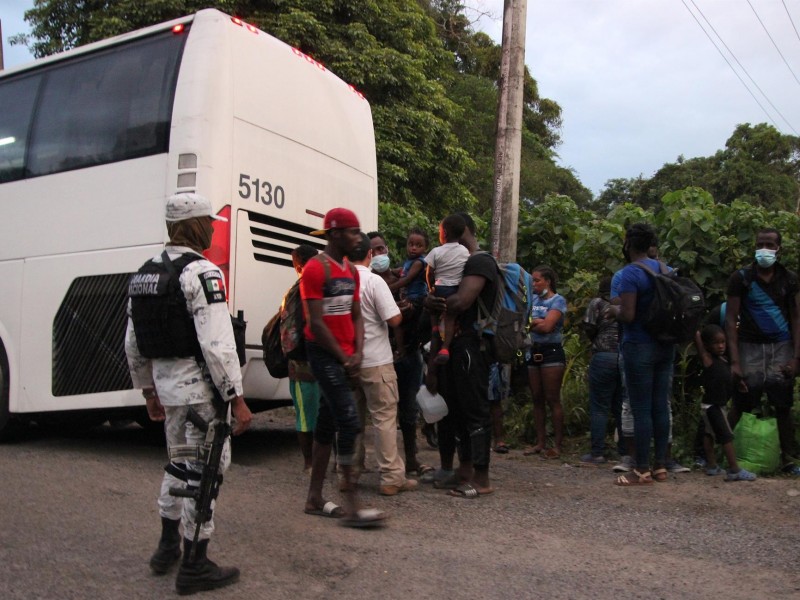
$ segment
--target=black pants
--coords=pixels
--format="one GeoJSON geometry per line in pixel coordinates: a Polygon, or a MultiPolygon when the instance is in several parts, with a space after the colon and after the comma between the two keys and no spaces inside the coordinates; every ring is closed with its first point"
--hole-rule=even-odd
{"type": "Polygon", "coordinates": [[[457,448],[460,462],[471,461],[475,469],[488,469],[490,456],[491,434],[491,426],[488,397],[490,357],[487,352],[481,349],[481,339],[476,336],[459,336],[453,340],[450,349],[450,359],[440,374],[440,390],[448,406],[448,415],[440,422],[439,433],[440,451],[443,457],[445,452],[452,453],[457,448]]]}

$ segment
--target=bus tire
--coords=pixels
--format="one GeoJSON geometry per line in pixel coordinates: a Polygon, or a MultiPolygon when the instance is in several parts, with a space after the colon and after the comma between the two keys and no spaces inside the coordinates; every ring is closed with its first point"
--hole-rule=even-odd
{"type": "Polygon", "coordinates": [[[5,441],[10,438],[15,429],[15,424],[14,419],[10,413],[9,399],[10,395],[9,367],[4,346],[0,342],[0,441],[5,441]]]}

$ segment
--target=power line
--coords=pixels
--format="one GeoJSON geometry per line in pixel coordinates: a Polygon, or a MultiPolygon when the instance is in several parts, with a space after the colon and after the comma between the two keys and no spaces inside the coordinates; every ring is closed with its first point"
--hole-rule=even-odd
{"type": "Polygon", "coordinates": [[[792,17],[784,0],[782,0],[782,3],[784,7],[790,22],[798,38],[799,41],[800,39],[800,33],[797,28],[792,17]]]}
{"type": "Polygon", "coordinates": [[[688,6],[685,0],[681,0],[686,9],[697,23],[703,32],[728,65],[745,88],[765,114],[771,123],[772,122],[776,129],[780,130],[780,128],[749,87],[736,70],[711,36],[710,36],[697,17],[688,6]]]}
{"type": "Polygon", "coordinates": [[[775,48],[779,54],[797,83],[800,85],[800,80],[794,72],[773,38],[767,29],[765,25],[753,6],[750,0],[747,0],[748,5],[750,6],[753,12],[769,38],[772,42],[775,48]]]}
{"type": "Polygon", "coordinates": [[[744,73],[773,109],[795,134],[798,135],[798,133],[792,125],[770,99],[768,95],[764,92],[737,57],[708,19],[698,6],[694,0],[689,0],[708,25],[744,73]]]}

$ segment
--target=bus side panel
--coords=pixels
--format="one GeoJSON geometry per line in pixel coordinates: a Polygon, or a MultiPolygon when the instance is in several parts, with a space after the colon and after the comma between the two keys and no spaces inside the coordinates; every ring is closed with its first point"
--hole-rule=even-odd
{"type": "Polygon", "coordinates": [[[30,259],[26,261],[23,286],[20,376],[25,388],[17,408],[19,412],[26,412],[143,405],[141,395],[130,389],[123,347],[125,319],[124,310],[127,277],[162,248],[155,245],[30,259]],[[107,293],[109,281],[113,286],[111,293],[107,293]]]}
{"type": "Polygon", "coordinates": [[[3,344],[8,362],[10,386],[9,393],[9,406],[12,413],[18,411],[20,389],[19,382],[19,342],[21,335],[22,291],[23,269],[23,261],[7,261],[0,263],[0,278],[5,284],[2,302],[0,302],[0,340],[3,344]]]}

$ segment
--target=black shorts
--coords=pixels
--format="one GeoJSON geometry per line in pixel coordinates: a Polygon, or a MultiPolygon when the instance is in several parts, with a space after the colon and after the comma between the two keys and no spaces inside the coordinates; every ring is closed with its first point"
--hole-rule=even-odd
{"type": "Polygon", "coordinates": [[[717,444],[724,444],[733,440],[734,436],[731,430],[727,417],[727,411],[725,407],[716,405],[704,406],[702,413],[703,420],[705,427],[705,434],[711,436],[717,444]]]}
{"type": "Polygon", "coordinates": [[[566,357],[562,344],[534,344],[530,350],[530,354],[527,361],[528,366],[533,367],[545,367],[566,366],[566,357]]]}

